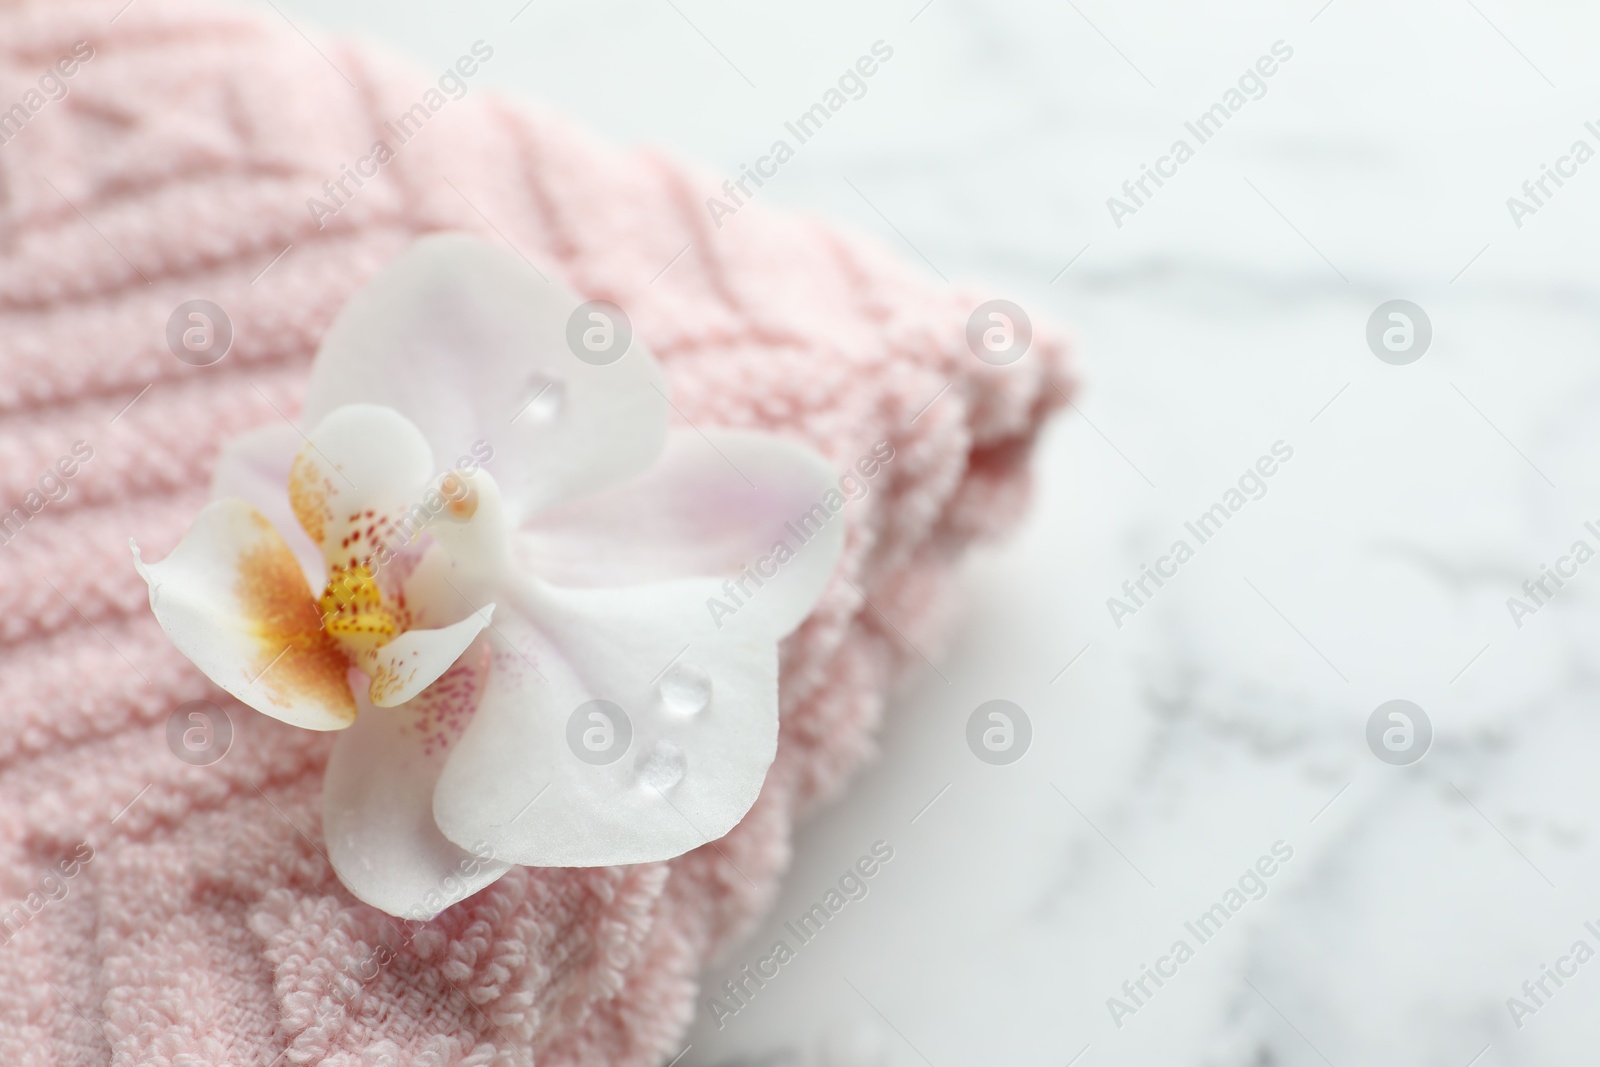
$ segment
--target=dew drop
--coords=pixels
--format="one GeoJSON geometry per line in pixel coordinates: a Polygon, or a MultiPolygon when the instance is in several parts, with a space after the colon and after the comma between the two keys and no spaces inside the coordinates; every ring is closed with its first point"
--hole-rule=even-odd
{"type": "Polygon", "coordinates": [[[549,422],[559,415],[565,403],[566,389],[562,381],[540,374],[533,374],[528,380],[525,386],[523,405],[512,422],[524,421],[535,423],[549,422]]]}
{"type": "Polygon", "coordinates": [[[676,785],[685,775],[687,768],[687,757],[681,748],[668,740],[658,740],[650,749],[640,755],[635,766],[636,777],[641,785],[663,792],[676,785]]]}
{"type": "Polygon", "coordinates": [[[658,686],[661,699],[667,710],[677,715],[691,716],[703,711],[709,704],[712,692],[712,681],[710,676],[703,668],[687,663],[677,663],[668,669],[658,686]]]}

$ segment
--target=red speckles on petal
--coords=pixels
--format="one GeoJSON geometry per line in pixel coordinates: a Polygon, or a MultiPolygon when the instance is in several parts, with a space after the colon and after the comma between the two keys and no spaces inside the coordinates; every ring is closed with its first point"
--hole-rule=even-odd
{"type": "Polygon", "coordinates": [[[469,724],[482,693],[487,676],[490,658],[488,646],[478,646],[464,654],[456,663],[410,703],[409,708],[415,712],[412,728],[421,735],[424,755],[429,757],[447,751],[469,724]]]}

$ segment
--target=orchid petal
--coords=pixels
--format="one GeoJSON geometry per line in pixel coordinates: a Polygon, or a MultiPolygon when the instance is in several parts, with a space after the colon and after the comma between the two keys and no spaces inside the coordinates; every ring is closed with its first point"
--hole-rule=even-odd
{"type": "Polygon", "coordinates": [[[288,494],[289,474],[296,456],[306,440],[292,424],[278,421],[247,432],[225,443],[219,455],[211,483],[211,499],[239,498],[256,507],[285,538],[313,587],[320,587],[326,578],[326,566],[321,550],[298,525],[288,494]]]}
{"type": "Polygon", "coordinates": [[[206,505],[174,551],[158,563],[145,564],[134,544],[135,566],[148,585],[151,609],[172,643],[222,689],[256,710],[296,726],[319,731],[347,728],[357,713],[348,682],[349,659],[325,633],[310,587],[288,544],[259,510],[242,500],[222,499],[206,505]]]}
{"type": "Polygon", "coordinates": [[[663,447],[668,411],[665,382],[658,365],[637,337],[616,360],[599,366],[578,358],[568,346],[568,325],[582,299],[537,272],[513,252],[464,234],[438,234],[420,240],[390,264],[349,301],[325,337],[313,368],[304,408],[307,420],[320,419],[342,404],[367,401],[392,407],[418,425],[443,463],[492,448],[492,462],[514,516],[520,518],[559,501],[621,482],[645,469],[663,447]]]}
{"type": "Polygon", "coordinates": [[[385,708],[394,707],[411,700],[444,674],[490,622],[494,606],[490,605],[454,624],[438,629],[410,629],[378,648],[362,655],[358,663],[370,678],[368,697],[374,705],[385,708]]]}
{"type": "Polygon", "coordinates": [[[364,561],[392,536],[392,525],[400,522],[402,532],[415,534],[411,515],[427,515],[424,493],[432,474],[432,451],[422,433],[400,413],[378,405],[356,404],[337,408],[319,421],[296,456],[288,478],[288,497],[300,526],[318,544],[329,567],[353,566],[364,561]]]}
{"type": "Polygon", "coordinates": [[[327,766],[323,797],[323,827],[330,860],[342,883],[360,900],[401,918],[425,920],[497,880],[511,865],[493,858],[484,842],[465,850],[449,841],[438,830],[432,814],[432,793],[451,741],[481,692],[488,657],[469,654],[425,691],[403,705],[391,709],[375,708],[362,697],[356,723],[336,740],[327,766]]]}
{"type": "Polygon", "coordinates": [[[511,555],[509,519],[497,481],[485,470],[479,469],[468,474],[454,473],[463,506],[445,513],[445,518],[428,528],[432,539],[448,563],[448,569],[438,567],[440,554],[431,553],[413,580],[418,588],[406,594],[409,599],[431,602],[453,601],[476,611],[481,602],[492,599],[516,566],[511,555]]]}
{"type": "Polygon", "coordinates": [[[637,585],[695,576],[739,579],[742,584],[716,594],[728,613],[720,617],[724,625],[752,626],[777,639],[796,628],[812,610],[833,573],[844,542],[846,501],[871,491],[867,469],[877,473],[879,462],[840,474],[809,448],[770,435],[709,429],[704,434],[688,431],[671,433],[661,460],[648,473],[603,494],[564,504],[534,517],[517,534],[516,549],[528,568],[556,584],[571,586],[637,585]]]}
{"type": "Polygon", "coordinates": [[[775,753],[778,729],[777,658],[773,639],[748,628],[715,629],[704,605],[715,583],[686,581],[623,589],[562,589],[534,581],[506,593],[505,616],[495,632],[511,645],[497,643],[487,686],[471,723],[451,753],[434,794],[434,813],[441,831],[457,844],[484,842],[499,859],[539,866],[595,866],[665,860],[725,835],[753,805],[775,753]]]}

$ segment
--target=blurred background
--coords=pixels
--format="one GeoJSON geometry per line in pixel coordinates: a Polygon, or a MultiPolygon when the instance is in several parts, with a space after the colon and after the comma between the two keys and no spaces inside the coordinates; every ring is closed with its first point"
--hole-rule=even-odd
{"type": "MultiPolygon", "coordinates": [[[[1571,0],[1319,0],[1227,3],[931,0],[760,6],[715,0],[258,1],[304,32],[366,36],[440,72],[479,38],[496,50],[473,83],[552,104],[614,141],[655,145],[734,180],[880,41],[892,56],[755,196],[767,208],[813,213],[874,236],[932,275],[971,281],[1077,333],[1083,390],[1041,443],[1034,512],[1015,538],[973,561],[967,610],[946,651],[896,698],[877,762],[803,832],[772,919],[705,977],[708,997],[758,959],[878,841],[893,851],[855,899],[734,1014],[703,1007],[680,1066],[883,1067],[968,1064],[1492,1067],[1587,1062],[1600,1036],[1600,865],[1593,635],[1600,552],[1600,367],[1595,360],[1600,111],[1592,54],[1600,12],[1571,0]],[[1220,502],[1228,516],[1203,541],[1187,526],[1220,502]]],[[[307,49],[307,77],[335,76],[307,49]]]]}

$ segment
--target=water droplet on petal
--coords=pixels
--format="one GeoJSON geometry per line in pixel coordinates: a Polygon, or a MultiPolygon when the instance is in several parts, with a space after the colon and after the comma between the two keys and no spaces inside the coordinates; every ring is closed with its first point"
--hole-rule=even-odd
{"type": "Polygon", "coordinates": [[[670,667],[664,675],[658,686],[661,699],[667,710],[677,715],[690,716],[703,711],[709,704],[712,692],[712,681],[710,676],[703,668],[687,663],[677,663],[670,667]]]}
{"type": "Polygon", "coordinates": [[[530,377],[526,383],[522,407],[512,421],[539,423],[551,421],[560,414],[565,402],[566,387],[560,380],[536,373],[530,377]]]}
{"type": "Polygon", "coordinates": [[[687,768],[687,757],[681,748],[672,742],[663,739],[658,741],[648,750],[640,755],[634,767],[639,784],[664,792],[677,784],[685,775],[687,768]]]}

